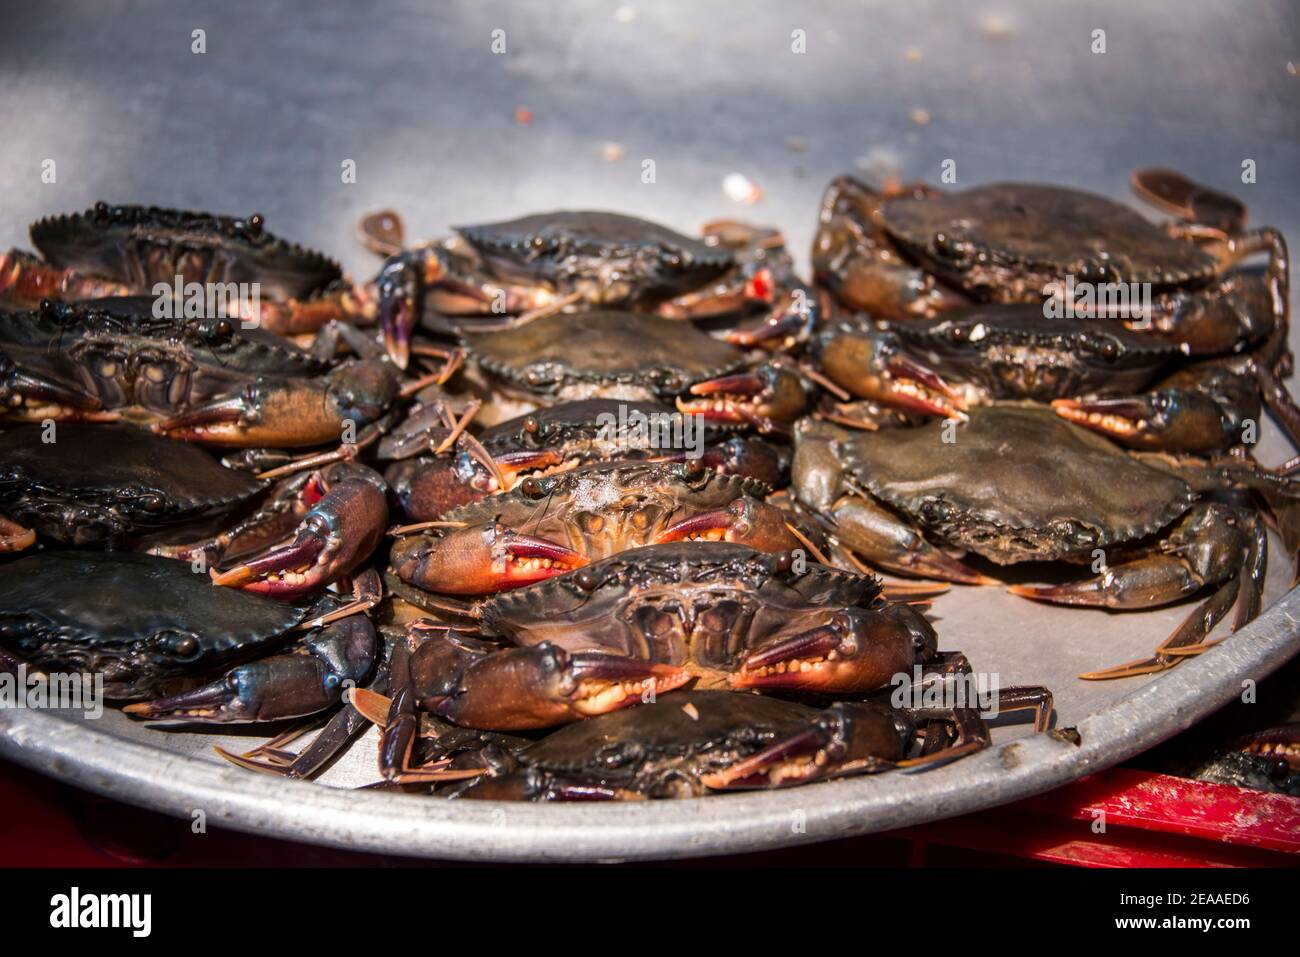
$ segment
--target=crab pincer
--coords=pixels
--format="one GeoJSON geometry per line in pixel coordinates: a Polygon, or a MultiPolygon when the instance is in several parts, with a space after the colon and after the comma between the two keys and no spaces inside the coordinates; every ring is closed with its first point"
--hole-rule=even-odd
{"type": "Polygon", "coordinates": [[[477,595],[530,585],[586,565],[588,559],[569,547],[543,538],[522,534],[495,521],[489,524],[455,529],[432,540],[420,537],[403,538],[394,547],[390,564],[401,579],[426,590],[448,594],[477,595]]]}
{"type": "Polygon", "coordinates": [[[920,614],[906,604],[887,604],[880,608],[842,608],[823,622],[776,638],[744,655],[739,669],[727,678],[733,687],[840,693],[867,691],[885,686],[895,674],[909,673],[914,665],[934,658],[937,646],[937,634],[920,614]]]}
{"type": "Polygon", "coordinates": [[[370,469],[352,462],[339,462],[312,477],[303,492],[305,501],[316,500],[290,540],[272,546],[226,569],[211,569],[211,578],[216,584],[289,599],[316,591],[353,570],[372,553],[382,537],[388,518],[386,489],[381,478],[370,469]]]}
{"type": "Polygon", "coordinates": [[[302,639],[290,651],[234,667],[217,679],[198,688],[125,706],[124,711],[136,718],[211,723],[245,723],[286,719],[314,714],[338,702],[349,682],[354,684],[367,677],[375,660],[376,636],[373,625],[364,615],[356,615],[334,622],[302,639]]]}
{"type": "Polygon", "coordinates": [[[236,394],[189,410],[155,424],[153,431],[174,438],[223,446],[292,448],[338,443],[349,421],[359,427],[378,421],[398,397],[401,389],[401,375],[393,364],[381,359],[363,359],[340,366],[322,377],[310,378],[261,375],[236,394]]]}
{"type": "Polygon", "coordinates": [[[687,671],[678,666],[635,659],[616,654],[567,651],[550,642],[498,651],[497,646],[449,633],[425,640],[412,652],[410,670],[420,703],[426,710],[457,724],[491,730],[519,730],[549,727],[613,711],[673,690],[691,679],[687,671]]]}
{"type": "Polygon", "coordinates": [[[662,543],[689,540],[725,541],[748,545],[766,552],[782,552],[800,547],[801,542],[790,530],[788,523],[790,516],[777,507],[747,496],[736,499],[725,507],[701,512],[676,522],[655,536],[654,543],[662,543]]]}
{"type": "Polygon", "coordinates": [[[939,373],[906,352],[893,333],[864,327],[860,329],[842,329],[824,336],[819,343],[820,360],[825,376],[857,398],[870,400],[908,411],[965,420],[966,400],[939,373]]]}
{"type": "Polygon", "coordinates": [[[791,422],[803,412],[807,403],[807,396],[800,378],[778,361],[768,361],[752,371],[721,376],[693,384],[690,388],[690,398],[678,398],[677,407],[681,413],[702,415],[706,421],[752,425],[764,432],[779,430],[782,424],[791,422]]]}

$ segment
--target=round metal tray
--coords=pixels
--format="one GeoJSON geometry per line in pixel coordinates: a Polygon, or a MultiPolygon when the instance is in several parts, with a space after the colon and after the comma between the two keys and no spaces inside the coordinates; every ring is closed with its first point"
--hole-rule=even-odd
{"type": "MultiPolygon", "coordinates": [[[[959,5],[945,2],[796,9],[775,1],[747,5],[578,1],[562,5],[445,4],[434,11],[386,3],[370,17],[313,3],[194,9],[184,2],[133,13],[90,4],[43,19],[37,5],[14,10],[0,42],[0,112],[8,119],[0,163],[5,209],[0,244],[26,246],[25,222],[106,199],[265,215],[273,231],[332,253],[360,276],[377,265],[351,238],[357,217],[380,207],[399,209],[413,238],[444,233],[447,226],[560,207],[610,208],[650,217],[690,232],[712,217],[779,224],[803,267],[822,186],[851,167],[935,180],[952,158],[960,187],[997,179],[1045,179],[1123,198],[1131,168],[1164,163],[1248,200],[1254,220],[1300,236],[1300,175],[1292,134],[1300,119],[1294,63],[1300,12],[1285,0],[1258,3],[1247,18],[1208,2],[959,5]],[[720,185],[728,173],[746,174],[765,194],[753,207],[727,200],[720,185]],[[193,53],[193,30],[204,29],[207,53],[193,53]],[[1256,183],[1239,181],[1246,159],[1258,170],[1256,183]],[[491,53],[495,30],[504,30],[506,53],[491,53]],[[1106,53],[1094,53],[1095,30],[1105,30],[1106,53]],[[340,177],[348,160],[355,164],[355,182],[340,177]]],[[[978,671],[998,672],[1002,683],[1044,683],[1056,692],[1056,727],[1077,727],[1080,746],[1009,723],[995,728],[993,748],[948,766],[764,793],[621,805],[536,806],[444,801],[354,788],[377,779],[373,730],[313,785],[243,772],[216,759],[212,744],[244,751],[257,739],[245,733],[168,733],[110,712],[93,722],[55,712],[0,711],[0,755],[106,795],[186,817],[201,809],[210,824],[358,849],[479,860],[637,859],[745,851],[898,827],[1011,801],[1110,765],[1185,728],[1300,651],[1300,597],[1287,593],[1289,563],[1272,547],[1265,615],[1219,647],[1162,675],[1105,683],[1078,682],[1077,673],[1147,654],[1192,606],[1126,615],[1040,606],[995,589],[956,589],[934,605],[942,648],[965,650],[978,671]]],[[[1286,457],[1286,446],[1268,429],[1258,450],[1266,462],[1286,457]]]]}

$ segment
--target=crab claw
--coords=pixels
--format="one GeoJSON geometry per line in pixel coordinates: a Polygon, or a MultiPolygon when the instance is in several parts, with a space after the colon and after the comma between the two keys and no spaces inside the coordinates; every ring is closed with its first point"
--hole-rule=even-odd
{"type": "Polygon", "coordinates": [[[824,372],[833,382],[859,398],[878,402],[911,412],[965,420],[966,401],[938,372],[903,351],[893,335],[875,330],[840,332],[829,337],[821,346],[821,361],[824,372]]]}
{"type": "Polygon", "coordinates": [[[353,616],[333,623],[302,641],[294,652],[270,657],[230,669],[220,678],[199,688],[126,706],[123,711],[140,719],[214,723],[244,723],[284,719],[314,714],[338,702],[348,682],[359,682],[369,673],[374,661],[376,637],[373,625],[364,616],[353,616]]]}
{"type": "Polygon", "coordinates": [[[796,343],[805,341],[818,322],[818,311],[815,294],[808,287],[799,286],[783,295],[774,303],[760,324],[754,326],[730,330],[723,335],[724,341],[743,347],[787,348],[796,343]]]}
{"type": "Polygon", "coordinates": [[[389,259],[382,268],[374,283],[378,306],[377,310],[387,354],[399,369],[405,369],[409,362],[411,337],[418,318],[423,291],[443,278],[449,272],[444,251],[435,245],[402,252],[389,259]]]}
{"type": "Polygon", "coordinates": [[[781,552],[799,548],[802,543],[788,530],[786,513],[775,507],[746,496],[734,501],[725,508],[702,512],[671,525],[656,537],[656,544],[686,540],[726,541],[743,544],[768,552],[781,552]]]}
{"type": "Polygon", "coordinates": [[[1135,192],[1145,200],[1186,220],[1221,230],[1227,233],[1238,233],[1244,228],[1247,218],[1246,207],[1236,198],[1192,181],[1177,171],[1161,168],[1149,168],[1133,171],[1131,181],[1135,192]]]}
{"type": "Polygon", "coordinates": [[[907,673],[915,663],[932,656],[938,640],[933,630],[921,615],[906,605],[888,605],[878,609],[849,608],[838,611],[824,624],[772,642],[747,654],[742,660],[739,671],[729,676],[729,683],[739,688],[773,688],[824,693],[839,693],[875,690],[887,684],[894,674],[907,673]]]}
{"type": "Polygon", "coordinates": [[[224,446],[294,448],[340,442],[347,421],[363,426],[379,419],[398,397],[401,379],[393,366],[382,360],[362,360],[339,367],[323,377],[312,379],[288,379],[281,377],[260,377],[236,395],[201,406],[152,425],[155,432],[174,438],[224,446]]]}
{"type": "Polygon", "coordinates": [[[1201,453],[1219,450],[1226,444],[1231,425],[1226,423],[1217,403],[1205,395],[1181,389],[1166,389],[1146,394],[1125,397],[1092,399],[1057,399],[1051,403],[1053,410],[1068,421],[1100,433],[1127,447],[1174,452],[1201,453]]]}
{"type": "Polygon", "coordinates": [[[390,564],[400,579],[425,590],[447,594],[480,595],[529,585],[560,575],[587,564],[586,558],[568,547],[545,539],[520,534],[497,522],[457,529],[434,538],[419,537],[402,540],[394,546],[390,564]]]}
{"type": "Polygon", "coordinates": [[[642,661],[618,655],[584,652],[572,653],[546,642],[531,647],[510,649],[485,656],[464,671],[458,692],[441,699],[431,710],[450,721],[486,730],[519,730],[548,727],[611,712],[674,690],[691,679],[689,673],[679,666],[642,661]]]}
{"type": "Polygon", "coordinates": [[[701,777],[701,783],[714,790],[766,789],[794,785],[847,773],[879,771],[898,766],[905,759],[907,743],[914,730],[906,718],[887,709],[854,703],[839,702],[832,705],[805,729],[779,738],[755,754],[701,777]]]}
{"type": "Polygon", "coordinates": [[[324,489],[324,494],[301,522],[292,541],[271,547],[227,570],[211,569],[211,578],[217,584],[281,598],[290,598],[318,590],[354,569],[372,553],[382,538],[388,516],[385,488],[377,475],[363,466],[345,461],[332,466],[308,484],[311,495],[324,489]]]}
{"type": "Polygon", "coordinates": [[[777,362],[766,362],[753,372],[729,375],[697,383],[691,387],[690,394],[698,398],[677,401],[677,410],[687,414],[699,414],[709,421],[736,424],[753,424],[763,431],[775,430],[779,423],[791,422],[805,410],[807,398],[800,379],[777,362]]]}

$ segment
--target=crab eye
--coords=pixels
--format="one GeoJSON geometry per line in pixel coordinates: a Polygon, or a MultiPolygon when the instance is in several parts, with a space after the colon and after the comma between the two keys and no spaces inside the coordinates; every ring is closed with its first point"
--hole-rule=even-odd
{"type": "Polygon", "coordinates": [[[533,477],[527,477],[520,484],[520,491],[525,497],[536,499],[543,497],[546,492],[545,483],[540,479],[533,477]]]}
{"type": "Polygon", "coordinates": [[[248,220],[248,224],[250,233],[255,236],[260,234],[264,225],[264,217],[259,213],[253,213],[248,220]]]}
{"type": "Polygon", "coordinates": [[[145,493],[136,498],[136,502],[140,508],[146,512],[154,514],[158,513],[164,510],[166,505],[165,499],[162,495],[155,493],[145,493]]]}
{"type": "Polygon", "coordinates": [[[1118,344],[1112,340],[1107,340],[1101,347],[1101,354],[1105,359],[1112,360],[1116,359],[1119,355],[1120,349],[1118,344]]]}
{"type": "Polygon", "coordinates": [[[524,420],[523,427],[524,431],[530,434],[537,434],[541,426],[539,420],[534,415],[530,415],[524,420]]]}
{"type": "Polygon", "coordinates": [[[578,570],[574,575],[574,580],[578,587],[585,591],[593,591],[600,583],[598,573],[587,567],[578,570]]]}
{"type": "Polygon", "coordinates": [[[167,633],[161,637],[159,644],[160,650],[164,653],[178,658],[187,659],[197,655],[200,649],[198,641],[194,636],[175,633],[167,633]]]}
{"type": "Polygon", "coordinates": [[[954,343],[961,344],[966,342],[968,338],[967,330],[963,327],[958,325],[953,325],[948,332],[949,339],[954,343]]]}

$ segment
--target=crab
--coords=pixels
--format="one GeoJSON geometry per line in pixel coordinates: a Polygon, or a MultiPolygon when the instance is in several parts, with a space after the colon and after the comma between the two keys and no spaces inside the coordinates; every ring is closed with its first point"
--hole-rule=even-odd
{"type": "Polygon", "coordinates": [[[742,350],[713,338],[687,324],[666,323],[641,313],[597,311],[555,314],[510,330],[465,335],[464,345],[483,369],[500,382],[506,393],[544,405],[586,398],[611,398],[638,401],[676,401],[680,412],[703,415],[705,422],[753,426],[762,432],[778,432],[804,409],[807,400],[801,378],[781,359],[768,359],[750,371],[748,357],[742,350]]]}
{"type": "Polygon", "coordinates": [[[1077,282],[1150,284],[1154,288],[1153,317],[1125,317],[1149,325],[1161,337],[1185,344],[1193,355],[1222,354],[1265,338],[1275,325],[1286,325],[1288,274],[1285,239],[1270,227],[1242,232],[1246,211],[1233,199],[1210,191],[1168,170],[1146,170],[1133,174],[1137,192],[1193,222],[1161,229],[1125,206],[1096,195],[1053,185],[1001,183],[945,194],[923,186],[878,192],[849,176],[834,180],[823,199],[820,228],[813,249],[815,277],[847,305],[881,318],[927,318],[975,302],[1042,302],[1071,277],[1077,282]],[[1269,261],[1263,277],[1233,269],[1242,260],[1263,252],[1269,261]]]}
{"type": "Polygon", "coordinates": [[[727,221],[708,225],[703,239],[692,239],[663,226],[631,216],[599,211],[556,211],[502,222],[456,227],[458,239],[401,251],[401,221],[391,212],[362,222],[372,248],[393,253],[376,280],[379,316],[391,357],[404,368],[412,333],[426,306],[433,310],[432,327],[441,331],[457,327],[442,317],[460,317],[460,324],[486,326],[518,323],[577,304],[599,308],[636,309],[669,318],[704,318],[756,310],[766,314],[761,324],[731,333],[739,344],[780,343],[797,335],[812,322],[816,306],[810,290],[797,280],[778,233],[727,221]],[[378,239],[371,224],[383,222],[378,239]]]}
{"type": "MultiPolygon", "coordinates": [[[[404,424],[379,443],[379,457],[395,460],[384,474],[408,520],[416,523],[441,518],[448,510],[512,490],[527,477],[542,477],[588,464],[621,460],[698,461],[717,472],[748,477],[774,487],[783,484],[789,461],[788,450],[752,437],[732,434],[724,427],[696,426],[682,412],[660,403],[589,398],[543,407],[481,431],[471,443],[458,443],[454,434],[459,423],[453,418],[450,426],[443,410],[428,406],[429,422],[418,430],[404,424]]],[[[422,411],[407,421],[421,419],[422,411]]]]}
{"type": "MultiPolygon", "coordinates": [[[[830,693],[860,692],[880,688],[915,666],[944,670],[958,660],[938,650],[934,630],[914,608],[884,599],[876,579],[809,562],[793,552],[767,553],[726,541],[678,541],[627,550],[553,578],[453,608],[446,600],[431,604],[440,614],[471,623],[469,627],[434,621],[416,622],[409,627],[410,687],[405,692],[395,676],[392,688],[394,707],[415,705],[445,720],[486,730],[517,730],[546,727],[631,705],[695,679],[702,686],[830,693]]],[[[417,605],[430,605],[418,591],[389,579],[390,590],[417,605]]]]}
{"type": "Polygon", "coordinates": [[[269,721],[316,713],[338,702],[348,684],[362,680],[374,665],[375,631],[363,612],[379,600],[379,582],[373,572],[357,580],[352,599],[329,593],[309,603],[291,603],[217,586],[181,562],[139,553],[53,550],[21,557],[0,565],[0,669],[13,670],[23,663],[47,673],[102,673],[106,698],[136,702],[125,709],[135,717],[206,723],[269,721]],[[220,677],[196,688],[189,686],[215,674],[220,677]]]}
{"type": "MultiPolygon", "coordinates": [[[[1248,423],[1258,423],[1262,409],[1256,369],[1269,367],[1277,339],[1249,352],[1188,363],[1181,347],[1129,329],[1118,321],[1099,319],[1086,323],[1043,316],[1040,307],[1029,304],[995,304],[950,311],[937,318],[876,324],[841,322],[813,339],[825,376],[852,396],[881,403],[909,413],[964,419],[968,407],[1009,398],[1049,403],[1059,415],[1128,447],[1182,453],[1210,453],[1249,443],[1248,423]]],[[[854,425],[851,408],[846,409],[835,421],[854,425]]],[[[878,424],[868,416],[867,427],[878,424]]]]}
{"type": "Polygon", "coordinates": [[[339,442],[348,422],[359,428],[381,419],[407,388],[399,371],[383,357],[363,357],[333,366],[274,335],[227,318],[157,318],[147,297],[125,297],[74,304],[45,303],[37,310],[0,313],[0,415],[21,421],[100,421],[124,418],[149,425],[173,437],[229,446],[305,447],[339,442]]]}
{"type": "MultiPolygon", "coordinates": [[[[878,697],[858,702],[838,702],[822,708],[772,698],[721,691],[683,691],[630,710],[617,712],[557,730],[536,744],[517,749],[507,770],[482,774],[451,792],[457,798],[540,801],[636,800],[703,796],[717,792],[786,787],[817,781],[902,768],[917,768],[953,760],[989,746],[989,730],[976,708],[899,709],[878,697]]],[[[1034,709],[1036,731],[1045,730],[1052,707],[1051,692],[1039,686],[1003,690],[999,697],[999,710],[1034,709]]]]}
{"type": "Polygon", "coordinates": [[[952,556],[971,551],[998,565],[1032,561],[1102,562],[1096,577],[1055,585],[1014,585],[1011,592],[1041,601],[1124,610],[1157,607],[1213,590],[1151,658],[1082,676],[1103,679],[1159,671],[1211,646],[1206,636],[1236,602],[1234,630],[1258,615],[1266,556],[1265,530],[1256,510],[1200,496],[1182,477],[1123,451],[1106,440],[1030,403],[971,408],[967,424],[936,423],[891,433],[838,433],[824,422],[797,429],[793,487],[801,504],[823,520],[833,538],[873,564],[893,571],[979,585],[996,582],[952,556]]]}
{"type": "Polygon", "coordinates": [[[800,548],[805,538],[790,528],[795,517],[761,500],[770,490],[756,481],[717,473],[697,461],[686,463],[619,463],[591,465],[549,476],[525,478],[513,491],[449,511],[432,533],[398,539],[389,561],[399,579],[426,591],[456,595],[476,595],[525,586],[566,573],[617,552],[654,543],[696,540],[738,541],[771,553],[800,548]]]}
{"type": "Polygon", "coordinates": [[[366,288],[349,285],[336,262],[321,254],[286,241],[266,231],[261,215],[238,218],[149,206],[111,205],[101,201],[85,212],[42,219],[30,227],[31,240],[44,259],[14,249],[0,256],[0,302],[29,307],[48,299],[68,302],[138,294],[154,295],[157,287],[166,287],[169,296],[191,284],[219,284],[225,290],[256,284],[256,302],[251,312],[243,301],[230,317],[257,323],[262,329],[283,334],[315,331],[330,320],[373,322],[376,308],[366,288]]]}
{"type": "Polygon", "coordinates": [[[67,423],[57,426],[52,442],[42,426],[24,425],[0,433],[0,508],[10,521],[50,541],[79,547],[100,542],[115,548],[134,548],[208,568],[216,582],[284,597],[294,597],[318,590],[357,568],[378,545],[387,521],[386,489],[377,473],[354,462],[332,463],[321,469],[306,467],[277,483],[220,465],[203,449],[165,439],[128,425],[67,423]]]}
{"type": "Polygon", "coordinates": [[[1192,356],[1221,356],[1259,347],[1256,361],[1237,371],[1256,379],[1259,395],[1277,414],[1295,442],[1300,443],[1300,411],[1282,383],[1291,373],[1292,357],[1286,345],[1289,327],[1289,263],[1285,238],[1273,227],[1244,231],[1246,212],[1240,203],[1169,170],[1152,169],[1135,172],[1132,183],[1138,194],[1186,221],[1160,228],[1126,207],[1094,194],[1049,185],[1002,182],[945,195],[925,186],[877,191],[848,176],[833,181],[824,198],[813,254],[815,277],[845,304],[884,319],[932,318],[977,303],[1038,303],[1047,318],[1069,306],[1077,316],[1124,319],[1130,327],[1181,346],[1192,356]],[[1262,253],[1268,260],[1262,275],[1238,268],[1242,262],[1262,253]],[[1149,290],[1149,301],[1136,310],[1123,294],[1134,288],[1149,290]],[[1094,295],[1079,297],[1070,290],[1080,287],[1094,295]]]}

